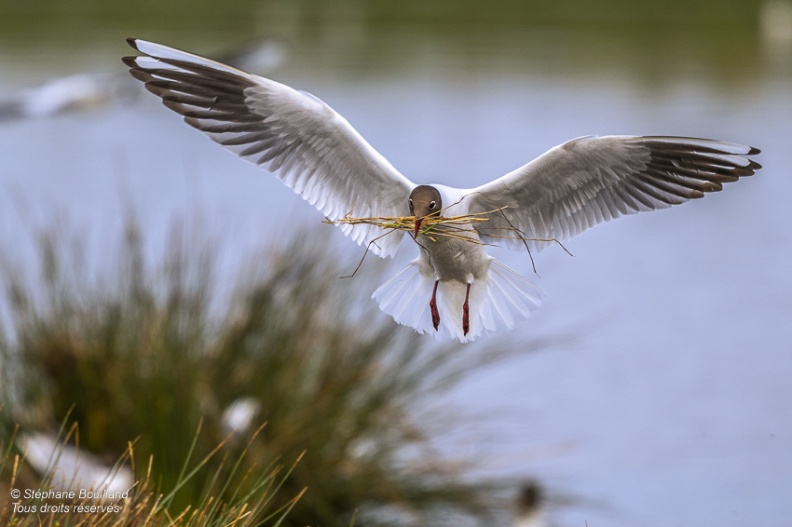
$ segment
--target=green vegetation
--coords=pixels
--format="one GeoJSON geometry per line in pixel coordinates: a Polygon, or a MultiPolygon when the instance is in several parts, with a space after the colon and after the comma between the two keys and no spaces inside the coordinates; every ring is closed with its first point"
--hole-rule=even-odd
{"type": "MultiPolygon", "coordinates": [[[[189,518],[195,511],[220,506],[226,520],[190,523],[185,520],[175,525],[221,525],[245,504],[249,523],[294,506],[286,517],[272,517],[283,526],[343,526],[352,523],[402,525],[404,520],[451,513],[486,519],[493,487],[463,477],[467,463],[447,460],[429,445],[428,420],[416,417],[432,398],[476,368],[506,356],[504,351],[428,346],[432,341],[391,323],[367,298],[374,285],[363,272],[350,280],[338,281],[356,262],[340,262],[329,246],[313,234],[297,233],[292,245],[268,250],[230,280],[217,274],[216,246],[181,230],[172,235],[163,263],[151,264],[136,222],[128,222],[117,263],[102,272],[91,269],[79,238],[59,230],[38,236],[40,273],[27,273],[1,258],[8,320],[0,336],[2,428],[6,452],[0,481],[34,489],[42,485],[10,449],[18,422],[22,434],[46,429],[61,422],[74,427],[71,442],[111,460],[126,456],[133,458],[138,488],[135,499],[125,510],[189,518]],[[224,424],[223,412],[244,397],[259,404],[249,428],[231,433],[224,424]]],[[[454,426],[445,414],[433,423],[454,426]]],[[[0,487],[0,511],[9,493],[0,487]]],[[[522,344],[521,353],[534,346],[522,344]]]]}
{"type": "MultiPolygon", "coordinates": [[[[223,443],[202,460],[192,460],[192,447],[187,451],[183,471],[173,489],[163,493],[152,479],[151,464],[144,476],[121,500],[64,499],[52,498],[49,478],[45,478],[34,485],[25,474],[24,455],[14,454],[11,447],[0,441],[0,481],[8,480],[8,487],[1,487],[6,498],[13,490],[23,488],[39,495],[7,500],[0,507],[0,524],[12,527],[87,527],[185,525],[200,527],[213,527],[261,525],[282,525],[287,514],[299,499],[299,495],[276,510],[273,504],[274,497],[291,471],[279,467],[270,467],[256,474],[248,474],[244,480],[246,484],[229,493],[230,478],[218,478],[217,474],[224,471],[232,478],[237,476],[242,468],[245,452],[230,467],[227,459],[218,463],[214,458],[222,449],[223,443]],[[201,496],[196,499],[195,505],[177,509],[174,505],[174,499],[181,487],[195,481],[198,473],[209,469],[211,464],[219,467],[216,476],[208,481],[201,496]],[[216,496],[230,494],[221,501],[216,496]]],[[[118,463],[134,462],[132,446],[127,453],[120,458],[118,463]]],[[[200,429],[195,438],[194,446],[200,435],[200,429]]],[[[55,452],[54,457],[66,454],[55,452]]]]}
{"type": "Polygon", "coordinates": [[[365,19],[378,24],[420,23],[519,22],[534,25],[551,24],[618,27],[625,25],[681,24],[700,28],[727,25],[743,25],[759,8],[761,0],[654,0],[642,2],[619,0],[574,0],[561,3],[547,0],[500,0],[488,3],[459,0],[441,0],[430,2],[411,0],[396,2],[385,0],[366,0],[362,2],[338,2],[330,5],[320,0],[287,1],[231,0],[219,6],[214,0],[172,0],[168,2],[153,0],[140,0],[132,3],[95,0],[45,0],[33,3],[9,2],[0,7],[0,13],[17,21],[46,21],[66,16],[72,22],[91,28],[90,22],[99,20],[117,26],[125,27],[131,23],[146,27],[175,28],[186,30],[217,29],[217,19],[241,29],[253,29],[256,14],[302,19],[306,21],[337,20],[348,17],[365,19]]]}
{"type": "Polygon", "coordinates": [[[9,71],[45,70],[51,77],[84,71],[122,71],[119,57],[131,53],[123,39],[131,36],[159,42],[220,59],[258,41],[278,44],[285,59],[279,70],[256,72],[280,78],[288,68],[288,78],[301,70],[311,75],[339,76],[347,85],[359,75],[396,82],[408,75],[421,75],[422,68],[446,70],[456,76],[471,71],[492,71],[501,76],[535,76],[546,72],[556,76],[619,78],[626,76],[651,87],[687,79],[692,70],[708,78],[721,89],[749,85],[761,74],[763,47],[761,22],[764,3],[760,0],[661,0],[642,2],[615,0],[557,2],[545,0],[501,0],[497,2],[442,0],[434,2],[373,0],[326,2],[318,0],[290,1],[235,0],[221,4],[208,0],[118,2],[90,0],[46,0],[35,2],[0,2],[0,30],[4,37],[0,50],[9,71]]]}

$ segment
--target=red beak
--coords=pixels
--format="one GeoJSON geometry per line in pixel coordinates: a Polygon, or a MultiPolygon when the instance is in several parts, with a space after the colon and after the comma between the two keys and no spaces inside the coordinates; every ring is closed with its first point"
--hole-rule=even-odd
{"type": "Polygon", "coordinates": [[[414,237],[417,238],[419,235],[419,230],[423,219],[419,218],[415,220],[415,233],[414,237]]]}

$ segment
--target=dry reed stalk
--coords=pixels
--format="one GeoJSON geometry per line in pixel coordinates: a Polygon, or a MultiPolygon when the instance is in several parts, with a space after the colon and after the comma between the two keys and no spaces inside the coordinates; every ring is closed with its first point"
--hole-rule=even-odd
{"type": "MultiPolygon", "coordinates": [[[[481,241],[478,235],[470,236],[473,224],[489,221],[489,215],[497,213],[506,218],[502,211],[509,207],[505,206],[486,211],[454,216],[441,216],[444,209],[423,217],[418,236],[424,235],[433,242],[438,240],[434,236],[454,238],[480,245],[494,245],[481,241]]],[[[362,224],[370,224],[381,228],[386,232],[372,240],[369,245],[379,239],[397,230],[414,233],[416,216],[406,216],[354,217],[349,213],[336,221],[325,217],[324,223],[336,225],[341,224],[355,225],[362,224]]],[[[573,255],[557,238],[534,238],[526,237],[522,231],[515,227],[506,219],[508,227],[487,228],[486,237],[508,240],[517,240],[524,245],[529,255],[534,272],[536,268],[528,242],[541,242],[556,243],[568,254],[573,255]]],[[[341,277],[348,278],[354,276],[362,263],[362,258],[352,275],[341,277]]],[[[368,246],[366,252],[363,259],[368,252],[368,246]]]]}
{"type": "MultiPolygon", "coordinates": [[[[437,240],[432,236],[439,236],[455,238],[481,245],[491,245],[482,241],[477,237],[471,237],[468,233],[472,229],[468,226],[489,221],[489,214],[500,213],[508,207],[504,206],[492,210],[455,216],[442,216],[440,211],[424,217],[420,229],[419,236],[424,235],[433,241],[437,240]]],[[[324,223],[331,224],[347,224],[351,225],[364,224],[375,225],[387,231],[399,230],[414,233],[416,216],[408,216],[354,217],[349,213],[336,221],[325,218],[324,223]]],[[[568,252],[564,246],[555,238],[545,239],[526,237],[522,231],[511,225],[507,227],[487,228],[487,237],[509,240],[517,240],[524,243],[529,241],[557,243],[568,252]]]]}

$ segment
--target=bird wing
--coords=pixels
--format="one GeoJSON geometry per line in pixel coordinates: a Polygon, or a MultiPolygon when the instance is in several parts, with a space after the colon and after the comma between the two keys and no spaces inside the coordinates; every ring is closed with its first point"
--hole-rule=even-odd
{"type": "MultiPolygon", "coordinates": [[[[238,155],[275,173],[279,179],[332,220],[338,220],[347,215],[358,217],[403,216],[410,191],[415,186],[364,140],[346,120],[318,98],[269,79],[254,75],[208,59],[161,45],[137,39],[128,39],[129,44],[144,55],[124,58],[132,76],[143,82],[149,91],[162,98],[164,105],[183,116],[186,123],[204,132],[212,139],[238,155]]],[[[358,244],[370,244],[371,249],[380,256],[394,256],[403,234],[400,230],[382,238],[383,231],[379,227],[366,224],[341,224],[340,228],[358,244]]]]}
{"type": "Polygon", "coordinates": [[[476,227],[483,240],[490,242],[506,241],[506,245],[539,249],[548,245],[547,240],[566,240],[598,224],[627,214],[664,208],[702,197],[707,193],[721,190],[723,183],[735,181],[742,177],[752,175],[762,166],[745,157],[759,153],[758,149],[737,144],[703,139],[671,137],[604,136],[578,138],[553,148],[536,159],[496,180],[466,192],[467,209],[474,214],[506,207],[487,215],[490,221],[478,223],[476,227]]]}

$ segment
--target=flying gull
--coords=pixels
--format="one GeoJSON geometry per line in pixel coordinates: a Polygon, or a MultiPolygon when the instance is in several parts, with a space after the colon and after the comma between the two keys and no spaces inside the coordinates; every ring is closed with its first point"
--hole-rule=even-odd
{"type": "MultiPolygon", "coordinates": [[[[188,123],[237,155],[269,170],[333,222],[349,217],[409,217],[415,228],[410,234],[419,248],[419,256],[371,295],[395,321],[423,332],[468,342],[483,334],[509,329],[540,306],[542,290],[494,259],[485,250],[487,244],[499,244],[536,251],[555,241],[563,241],[601,223],[623,215],[669,207],[722,189],[723,184],[755,173],[761,166],[747,157],[760,153],[756,148],[715,140],[660,136],[609,136],[577,138],[558,146],[500,178],[471,189],[459,189],[439,184],[419,185],[408,179],[377,151],[339,114],[314,95],[200,56],[139,39],[128,39],[129,44],[143,55],[123,58],[132,75],[188,123]],[[420,227],[441,217],[474,216],[482,220],[452,226],[437,220],[429,234],[420,227]]],[[[383,258],[394,256],[406,231],[397,230],[384,237],[382,228],[371,223],[338,223],[345,234],[383,258]]]]}

